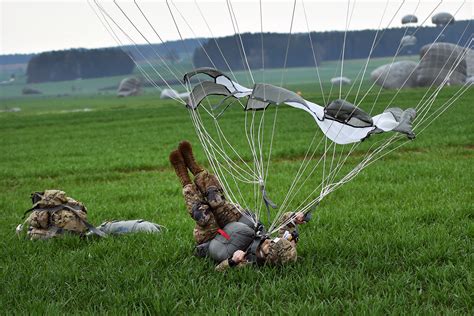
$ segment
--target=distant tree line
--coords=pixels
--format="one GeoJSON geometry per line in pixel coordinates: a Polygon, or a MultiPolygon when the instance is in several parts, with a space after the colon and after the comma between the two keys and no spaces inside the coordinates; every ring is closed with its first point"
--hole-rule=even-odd
{"type": "Polygon", "coordinates": [[[130,74],[134,68],[134,63],[130,57],[120,49],[116,48],[108,48],[106,49],[94,49],[90,50],[82,49],[76,49],[60,51],[54,51],[42,53],[32,57],[28,64],[26,73],[28,83],[36,83],[41,82],[71,80],[81,78],[91,78],[130,74]]]}
{"type": "MultiPolygon", "coordinates": [[[[286,67],[313,66],[321,61],[341,59],[344,45],[344,32],[338,31],[325,32],[299,33],[290,35],[288,46],[288,34],[271,33],[257,34],[246,33],[241,35],[243,45],[241,45],[239,36],[235,35],[216,39],[210,39],[201,47],[196,48],[193,57],[193,63],[195,67],[214,66],[225,71],[230,68],[234,70],[247,68],[246,58],[250,68],[279,68],[284,66],[286,57],[286,67]],[[263,38],[263,59],[262,56],[262,36],[263,38]],[[314,57],[312,47],[314,48],[314,57]]],[[[375,44],[370,57],[381,57],[394,56],[399,48],[401,38],[405,35],[414,35],[417,39],[417,45],[404,48],[398,51],[398,55],[417,54],[422,46],[434,42],[443,28],[438,27],[411,27],[407,29],[403,27],[387,29],[378,31],[374,30],[348,31],[345,38],[344,59],[368,58],[375,38],[375,44]]],[[[458,21],[447,27],[443,33],[437,41],[449,42],[464,45],[468,42],[474,32],[474,24],[471,19],[467,21],[458,21]]]]}
{"type": "Polygon", "coordinates": [[[28,62],[34,55],[35,54],[9,54],[5,55],[0,55],[0,65],[20,64],[24,64],[28,62]]]}

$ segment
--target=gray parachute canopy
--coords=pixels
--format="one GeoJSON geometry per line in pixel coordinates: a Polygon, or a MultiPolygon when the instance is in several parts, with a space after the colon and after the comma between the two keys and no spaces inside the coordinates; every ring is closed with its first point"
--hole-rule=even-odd
{"type": "Polygon", "coordinates": [[[415,36],[411,35],[407,35],[403,37],[402,38],[400,42],[401,46],[403,47],[416,45],[417,41],[417,38],[415,36]]]}
{"type": "Polygon", "coordinates": [[[417,23],[418,22],[418,18],[415,15],[409,14],[407,15],[406,15],[402,18],[401,22],[403,23],[401,24],[417,23]]]}
{"type": "Polygon", "coordinates": [[[140,219],[140,220],[113,221],[103,223],[96,229],[98,229],[106,234],[115,235],[130,233],[144,232],[147,233],[157,233],[161,232],[163,227],[157,224],[140,219]]]}
{"type": "Polygon", "coordinates": [[[256,83],[251,90],[233,81],[217,70],[206,68],[207,69],[196,70],[185,75],[185,83],[189,83],[192,76],[199,74],[207,74],[214,81],[201,81],[195,85],[188,100],[187,107],[192,110],[196,110],[203,99],[210,95],[219,95],[224,96],[218,106],[228,98],[241,98],[248,97],[244,111],[251,111],[264,110],[271,104],[278,106],[284,104],[293,108],[300,109],[310,114],[326,137],[338,144],[346,144],[360,141],[375,133],[397,131],[405,134],[410,138],[414,137],[411,127],[411,121],[415,116],[415,110],[409,109],[410,114],[396,115],[389,109],[378,115],[372,117],[354,105],[344,100],[336,100],[324,107],[304,99],[297,94],[286,89],[268,84],[256,83]],[[400,118],[409,118],[410,120],[402,125],[400,118]]]}
{"type": "Polygon", "coordinates": [[[438,26],[444,26],[449,24],[453,24],[455,21],[454,16],[449,13],[445,12],[441,12],[432,16],[432,23],[438,26]]]}
{"type": "Polygon", "coordinates": [[[378,85],[388,89],[395,89],[417,87],[416,76],[416,70],[418,63],[411,61],[399,61],[390,64],[386,64],[379,67],[372,71],[371,75],[371,79],[378,85]]]}
{"type": "Polygon", "coordinates": [[[466,61],[464,57],[464,48],[455,44],[447,43],[434,43],[423,46],[420,51],[420,61],[417,72],[417,84],[420,86],[439,85],[443,83],[446,78],[446,83],[450,85],[456,85],[465,83],[467,71],[466,61]]]}
{"type": "Polygon", "coordinates": [[[133,77],[129,77],[122,80],[117,91],[117,95],[120,97],[135,96],[139,94],[141,90],[141,81],[137,78],[133,77]]]}

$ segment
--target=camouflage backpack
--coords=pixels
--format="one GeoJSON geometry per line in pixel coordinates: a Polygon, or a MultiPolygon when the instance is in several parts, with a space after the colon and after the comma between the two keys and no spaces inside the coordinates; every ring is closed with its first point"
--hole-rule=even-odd
{"type": "Polygon", "coordinates": [[[23,214],[24,219],[29,212],[30,214],[23,224],[20,224],[17,228],[18,233],[22,231],[24,225],[27,225],[27,236],[31,239],[48,239],[62,234],[66,232],[82,236],[84,236],[88,230],[100,236],[106,235],[87,222],[87,209],[82,203],[67,196],[65,192],[58,190],[47,190],[43,192],[35,192],[31,195],[33,206],[23,214]]]}

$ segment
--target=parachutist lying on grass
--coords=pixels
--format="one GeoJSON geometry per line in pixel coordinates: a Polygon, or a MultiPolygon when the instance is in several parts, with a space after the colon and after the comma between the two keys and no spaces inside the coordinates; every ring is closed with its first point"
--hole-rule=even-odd
{"type": "Polygon", "coordinates": [[[305,223],[307,219],[302,212],[295,213],[291,212],[284,214],[278,238],[270,239],[265,233],[263,225],[257,222],[253,213],[242,208],[238,205],[226,201],[221,185],[215,175],[211,174],[196,162],[193,155],[191,144],[186,141],[179,143],[179,148],[171,153],[169,158],[181,182],[186,206],[189,214],[195,220],[194,237],[197,244],[196,255],[203,257],[209,256],[219,263],[216,270],[223,270],[228,267],[241,266],[255,263],[260,265],[267,264],[282,264],[295,261],[297,257],[296,252],[296,244],[298,240],[297,225],[305,223]],[[194,175],[194,183],[192,182],[187,169],[194,175]]]}

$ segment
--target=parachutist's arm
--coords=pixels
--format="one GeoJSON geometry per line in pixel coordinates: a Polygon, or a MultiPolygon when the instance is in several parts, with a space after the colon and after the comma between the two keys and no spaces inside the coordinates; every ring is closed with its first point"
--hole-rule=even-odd
{"type": "Polygon", "coordinates": [[[235,251],[232,257],[225,260],[220,263],[216,266],[215,270],[221,272],[226,270],[229,268],[237,267],[239,268],[247,265],[248,263],[245,258],[246,254],[245,252],[241,250],[236,250],[238,251],[235,251]]]}
{"type": "Polygon", "coordinates": [[[281,221],[282,225],[279,230],[279,237],[284,237],[285,233],[285,232],[289,232],[291,234],[297,230],[295,226],[306,223],[305,218],[305,216],[303,212],[286,212],[282,217],[281,221]]]}

